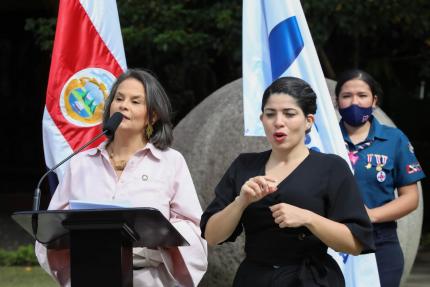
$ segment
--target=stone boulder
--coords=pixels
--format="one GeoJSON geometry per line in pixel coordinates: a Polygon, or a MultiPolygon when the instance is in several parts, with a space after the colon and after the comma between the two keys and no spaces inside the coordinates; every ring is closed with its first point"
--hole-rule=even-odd
{"type": "MultiPolygon", "coordinates": [[[[174,129],[174,148],[180,151],[185,157],[194,181],[203,210],[207,206],[214,196],[214,188],[231,163],[242,152],[256,152],[271,149],[264,137],[243,137],[243,117],[242,80],[238,79],[224,86],[209,96],[189,113],[174,129]]],[[[231,286],[235,272],[244,255],[243,249],[244,239],[242,234],[235,243],[228,243],[209,249],[209,269],[199,286],[231,286]]],[[[419,208],[408,216],[399,221],[399,234],[401,243],[405,256],[405,267],[404,280],[409,273],[416,255],[421,232],[423,214],[422,197],[419,208]]],[[[394,125],[382,110],[378,108],[375,112],[375,116],[382,122],[388,125],[394,125]]],[[[327,80],[332,99],[334,99],[334,81],[327,80]]]]}

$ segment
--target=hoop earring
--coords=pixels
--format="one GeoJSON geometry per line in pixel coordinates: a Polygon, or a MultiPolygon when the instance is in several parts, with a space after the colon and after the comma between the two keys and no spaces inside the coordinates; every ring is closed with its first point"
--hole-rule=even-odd
{"type": "Polygon", "coordinates": [[[147,139],[149,140],[153,133],[153,127],[149,122],[148,124],[145,131],[147,139]]]}

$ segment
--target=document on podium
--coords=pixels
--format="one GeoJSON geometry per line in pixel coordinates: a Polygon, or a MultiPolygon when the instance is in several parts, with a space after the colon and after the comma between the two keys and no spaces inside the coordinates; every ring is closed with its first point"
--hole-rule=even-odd
{"type": "Polygon", "coordinates": [[[129,208],[133,207],[127,202],[113,201],[100,201],[78,200],[69,200],[70,209],[74,210],[83,209],[108,209],[113,208],[111,209],[125,208],[129,208]]]}

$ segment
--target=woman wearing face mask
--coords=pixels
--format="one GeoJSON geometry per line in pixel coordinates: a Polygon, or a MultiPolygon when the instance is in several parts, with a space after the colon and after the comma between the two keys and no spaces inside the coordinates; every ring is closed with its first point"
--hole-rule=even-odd
{"type": "Polygon", "coordinates": [[[371,224],[364,207],[353,176],[347,164],[342,158],[309,150],[304,143],[305,136],[312,126],[316,109],[316,95],[310,86],[301,79],[290,77],[283,77],[272,83],[263,94],[260,116],[271,150],[259,153],[248,153],[240,154],[231,165],[215,189],[215,197],[202,216],[201,224],[202,234],[210,246],[235,240],[241,232],[245,230],[245,258],[237,271],[233,286],[292,286],[314,287],[318,286],[335,287],[345,286],[344,278],[336,262],[327,253],[327,246],[339,251],[355,254],[371,251],[373,247],[371,224]]]}
{"type": "Polygon", "coordinates": [[[355,176],[364,200],[368,214],[373,224],[376,249],[376,256],[379,274],[382,287],[395,287],[399,286],[404,264],[404,260],[396,232],[396,220],[417,209],[419,196],[417,182],[425,176],[414,154],[414,150],[407,137],[398,129],[382,125],[372,116],[372,112],[376,105],[378,97],[382,95],[382,91],[378,83],[366,72],[359,70],[350,70],[345,72],[339,77],[335,91],[339,111],[342,117],[340,124],[345,143],[349,151],[349,157],[355,172],[355,176]],[[397,187],[398,197],[393,193],[397,187]]]}

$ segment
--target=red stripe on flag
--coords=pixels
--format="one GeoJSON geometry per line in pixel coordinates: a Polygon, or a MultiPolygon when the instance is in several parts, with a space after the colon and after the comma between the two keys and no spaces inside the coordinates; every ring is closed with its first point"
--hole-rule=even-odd
{"type": "MultiPolygon", "coordinates": [[[[60,95],[63,87],[69,78],[79,71],[89,67],[107,70],[117,77],[123,72],[120,66],[105,44],[93,25],[85,10],[77,0],[67,1],[61,0],[60,5],[54,45],[46,98],[46,107],[51,117],[73,150],[76,149],[84,143],[88,141],[101,131],[100,125],[92,127],[80,127],[73,124],[64,118],[59,106],[60,95]]],[[[103,139],[101,139],[92,146],[98,145],[103,139]]]]}

